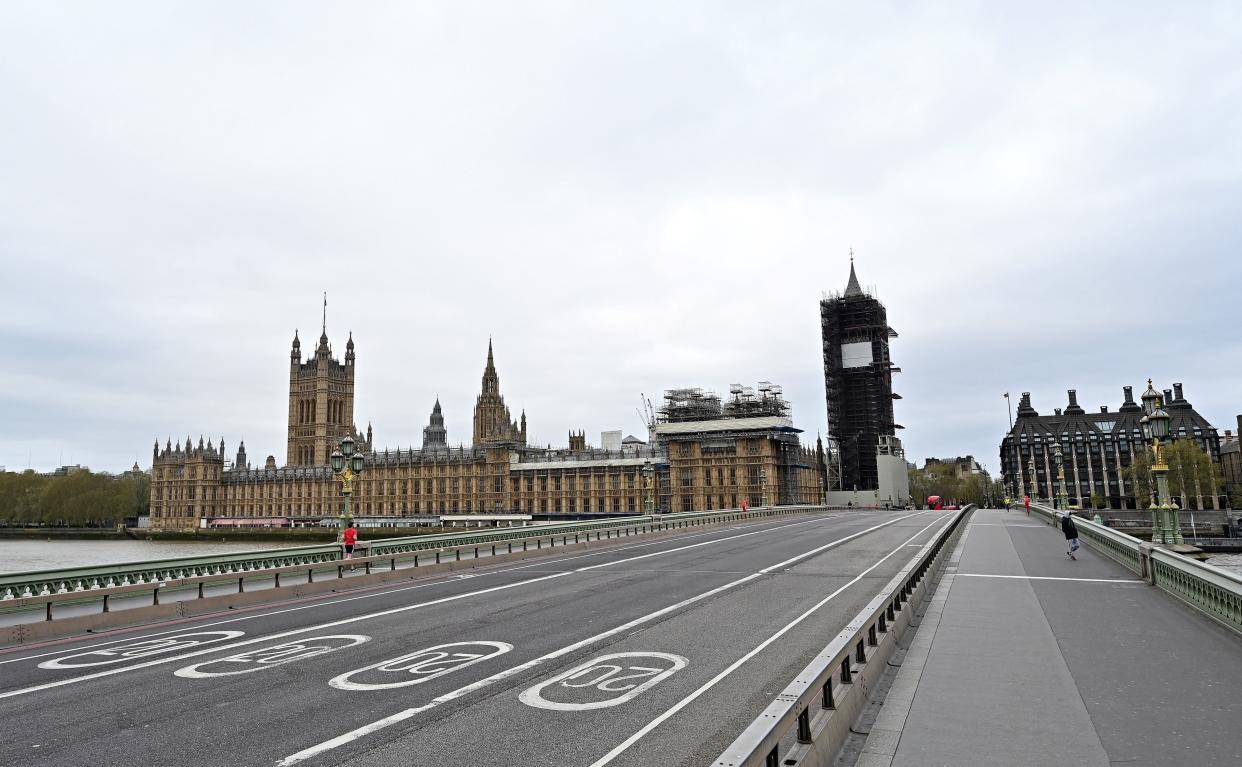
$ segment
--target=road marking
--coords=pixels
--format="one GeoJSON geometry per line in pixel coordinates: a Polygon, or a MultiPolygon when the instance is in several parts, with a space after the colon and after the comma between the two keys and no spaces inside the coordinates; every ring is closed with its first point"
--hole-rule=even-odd
{"type": "Polygon", "coordinates": [[[591,765],[589,767],[601,767],[608,764],[643,737],[725,678],[742,665],[813,614],[830,601],[856,583],[886,560],[899,552],[921,534],[944,520],[937,519],[836,590],[786,625],[700,687],[654,719],[591,765]]]}
{"type": "Polygon", "coordinates": [[[365,635],[329,635],[285,643],[233,655],[225,658],[201,662],[176,670],[173,675],[184,678],[210,678],[245,674],[272,668],[292,662],[316,657],[370,641],[370,637],[365,635]],[[202,671],[203,667],[218,664],[234,664],[232,671],[202,671]],[[342,640],[341,644],[327,640],[342,640]]]}
{"type": "MultiPolygon", "coordinates": [[[[385,588],[369,593],[294,607],[255,613],[235,618],[197,625],[198,629],[207,628],[293,612],[318,608],[453,583],[458,580],[451,575],[441,580],[398,588],[385,588]]],[[[660,540],[617,547],[607,547],[601,550],[512,567],[487,571],[478,575],[489,575],[507,573],[547,565],[593,557],[707,536],[735,529],[745,529],[744,525],[707,531],[672,535],[660,540]]],[[[184,627],[165,631],[126,637],[111,641],[0,660],[0,665],[56,655],[74,650],[92,649],[143,638],[150,638],[185,631],[184,627]]],[[[755,523],[763,525],[757,532],[779,531],[786,528],[804,525],[837,517],[829,515],[809,520],[785,524],[755,523]]],[[[8,648],[0,652],[15,651],[22,648],[8,648]]]]}
{"type": "Polygon", "coordinates": [[[519,696],[520,701],[531,707],[560,711],[580,711],[612,707],[626,702],[666,679],[687,665],[689,660],[682,656],[658,652],[622,652],[603,655],[589,660],[523,691],[519,696]],[[543,698],[542,690],[557,684],[568,689],[593,689],[608,693],[622,693],[601,700],[582,703],[553,701],[543,698]],[[667,667],[609,663],[605,661],[634,658],[667,661],[667,667]]]}
{"type": "Polygon", "coordinates": [[[243,631],[212,631],[186,633],[175,636],[131,642],[120,646],[63,656],[40,663],[38,667],[42,669],[70,669],[114,664],[137,658],[183,650],[191,647],[224,641],[245,635],[243,631]],[[69,662],[82,658],[103,658],[88,662],[69,662]]]}
{"type": "Polygon", "coordinates": [[[1036,580],[1063,581],[1142,584],[1147,582],[1142,580],[1130,579],[1086,578],[1040,576],[1015,575],[960,573],[956,573],[960,577],[988,578],[1003,579],[1036,580]]]}
{"type": "Polygon", "coordinates": [[[370,691],[403,687],[420,684],[511,651],[514,645],[505,642],[485,641],[471,641],[437,645],[376,663],[338,675],[328,682],[331,687],[344,690],[361,690],[370,691]],[[371,683],[350,681],[351,677],[361,675],[370,671],[394,673],[400,677],[399,681],[371,683]],[[481,648],[483,652],[468,652],[465,648],[481,648]]]}
{"type": "Polygon", "coordinates": [[[288,767],[408,719],[420,713],[440,706],[550,661],[652,621],[656,619],[754,580],[770,572],[784,568],[792,563],[806,559],[874,531],[929,512],[918,512],[897,518],[852,534],[815,548],[769,567],[634,619],[620,625],[551,652],[440,696],[421,706],[408,708],[292,754],[277,763],[277,767],[288,767]]]}
{"type": "MultiPolygon", "coordinates": [[[[332,628],[477,596],[506,590],[589,571],[751,536],[761,534],[773,528],[759,530],[603,563],[583,567],[572,570],[439,598],[409,605],[374,612],[234,643],[118,668],[22,688],[0,692],[0,699],[7,698],[159,665],[205,654],[332,628]]],[[[907,518],[901,517],[851,536],[847,540],[907,518]]]]}

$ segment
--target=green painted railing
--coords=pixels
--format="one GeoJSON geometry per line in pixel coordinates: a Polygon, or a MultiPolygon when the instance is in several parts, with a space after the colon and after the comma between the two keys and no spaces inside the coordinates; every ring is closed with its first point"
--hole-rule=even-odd
{"type": "MultiPolygon", "coordinates": [[[[206,577],[234,578],[292,566],[337,562],[343,558],[341,545],[329,544],[153,561],[135,562],[0,575],[0,602],[129,586],[206,577]]],[[[738,510],[668,514],[657,517],[645,516],[534,525],[517,528],[492,528],[470,532],[441,534],[375,540],[366,543],[365,550],[368,555],[388,555],[419,551],[474,547],[505,541],[587,534],[632,527],[647,532],[673,529],[698,524],[727,522],[747,518],[759,518],[827,508],[816,506],[779,506],[754,509],[744,514],[738,510]]]]}

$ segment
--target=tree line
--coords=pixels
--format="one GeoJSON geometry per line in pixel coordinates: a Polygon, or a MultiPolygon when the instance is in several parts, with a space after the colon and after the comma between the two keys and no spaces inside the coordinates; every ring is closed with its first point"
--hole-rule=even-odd
{"type": "Polygon", "coordinates": [[[985,507],[999,505],[1004,496],[1002,483],[991,480],[984,474],[963,474],[954,463],[933,462],[928,463],[923,469],[911,468],[908,473],[911,496],[916,506],[922,506],[930,496],[940,496],[944,503],[969,504],[985,507]]]}
{"type": "Polygon", "coordinates": [[[32,471],[20,472],[0,472],[0,524],[12,526],[29,525],[84,527],[114,527],[128,519],[149,513],[150,479],[145,473],[128,473],[121,475],[100,474],[81,469],[62,475],[49,476],[32,471]]]}

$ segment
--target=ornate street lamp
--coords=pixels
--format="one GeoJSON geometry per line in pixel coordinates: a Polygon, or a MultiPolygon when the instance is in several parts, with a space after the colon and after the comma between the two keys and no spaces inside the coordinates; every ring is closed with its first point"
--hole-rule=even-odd
{"type": "Polygon", "coordinates": [[[767,507],[767,501],[766,484],[767,478],[766,471],[761,468],[759,472],[759,480],[761,492],[761,507],[767,507]]]}
{"type": "Polygon", "coordinates": [[[338,534],[338,542],[343,539],[344,529],[352,523],[351,504],[351,497],[355,478],[363,471],[364,457],[362,453],[354,451],[355,440],[347,435],[341,442],[339,450],[334,450],[330,457],[331,469],[341,483],[344,500],[344,511],[340,517],[341,523],[338,534]]]}
{"type": "Polygon", "coordinates": [[[1170,416],[1162,408],[1162,396],[1154,390],[1151,379],[1148,379],[1148,390],[1141,396],[1146,414],[1141,420],[1145,438],[1151,440],[1152,460],[1151,471],[1157,486],[1157,502],[1152,505],[1152,542],[1169,545],[1183,543],[1177,505],[1171,501],[1168,484],[1168,467],[1164,460],[1163,442],[1170,434],[1170,416]]]}
{"type": "Polygon", "coordinates": [[[644,489],[644,511],[646,515],[655,517],[655,509],[653,489],[654,468],[649,460],[646,460],[641,470],[644,489]]]}
{"type": "Polygon", "coordinates": [[[1057,494],[1057,505],[1061,510],[1068,510],[1068,499],[1065,482],[1062,447],[1059,441],[1055,443],[1053,448],[1054,460],[1057,470],[1058,487],[1057,494]]]}

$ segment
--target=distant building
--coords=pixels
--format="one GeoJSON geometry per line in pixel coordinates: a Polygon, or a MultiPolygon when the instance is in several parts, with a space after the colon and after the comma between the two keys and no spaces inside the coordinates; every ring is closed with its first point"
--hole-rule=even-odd
{"type": "Polygon", "coordinates": [[[972,456],[968,455],[963,457],[945,458],[926,458],[924,464],[924,471],[934,464],[947,467],[951,467],[957,476],[987,475],[986,471],[972,456]]]}
{"type": "Polygon", "coordinates": [[[1220,444],[1220,460],[1222,473],[1224,478],[1225,492],[1230,499],[1236,498],[1242,487],[1242,438],[1242,415],[1237,415],[1237,434],[1227,429],[1224,437],[1220,444]]]}
{"type": "Polygon", "coordinates": [[[792,426],[789,403],[783,398],[781,387],[761,381],[758,394],[749,387],[733,384],[728,400],[698,388],[667,390],[653,433],[656,440],[667,448],[672,512],[736,508],[745,500],[749,506],[822,503],[822,466],[816,452],[801,446],[797,435],[802,431],[792,426]]]}
{"type": "Polygon", "coordinates": [[[895,431],[903,427],[895,422],[893,401],[901,397],[892,391],[892,374],[900,371],[889,359],[889,341],[898,335],[888,324],[885,306],[860,287],[851,255],[850,276],[844,293],[825,296],[820,306],[823,359],[827,407],[830,466],[839,465],[839,477],[828,476],[829,489],[848,492],[876,492],[885,503],[904,504],[909,495],[904,452],[895,431]]]}
{"type": "MultiPolygon", "coordinates": [[[[1069,501],[1085,509],[1095,495],[1106,497],[1112,508],[1149,508],[1150,498],[1135,498],[1134,488],[1127,485],[1123,472],[1147,446],[1140,419],[1146,414],[1134,398],[1132,386],[1124,386],[1122,405],[1115,412],[1102,405],[1098,412],[1087,413],[1078,403],[1075,389],[1068,390],[1068,406],[1055,409],[1054,414],[1041,416],[1032,406],[1030,392],[1022,394],[1013,428],[1003,439],[999,449],[1003,476],[1008,492],[1052,499],[1057,493],[1057,476],[1053,446],[1061,443],[1066,486],[1069,501]],[[1034,479],[1032,483],[1032,460],[1034,465],[1034,479]]],[[[1170,416],[1171,437],[1192,439],[1218,464],[1221,459],[1221,444],[1216,431],[1185,399],[1182,383],[1163,393],[1163,407],[1170,416]]],[[[1212,508],[1219,508],[1220,497],[1213,497],[1212,508]]]]}
{"type": "Polygon", "coordinates": [[[766,387],[759,398],[737,386],[737,396],[723,405],[718,397],[690,427],[676,390],[667,396],[651,445],[617,431],[603,433],[604,450],[587,446],[584,432],[571,433],[568,449],[528,448],[525,413],[513,420],[501,394],[491,342],[473,417],[474,441],[470,447],[449,448],[439,400],[423,433],[423,449],[374,449],[370,426],[364,441],[352,425],[354,351],[351,337],[344,365],[331,358],[325,332],[312,362],[302,363],[295,334],[290,392],[289,463],[282,467],[269,455],[261,468],[252,466],[242,442],[230,466],[223,439],[156,443],[152,453],[151,528],[182,529],[204,526],[280,526],[317,523],[335,518],[343,509],[343,498],[327,459],[345,435],[354,436],[365,465],[353,488],[352,513],[370,524],[428,524],[446,515],[564,515],[587,516],[643,513],[646,498],[645,471],[650,466],[654,507],[664,511],[703,510],[769,503],[817,503],[823,464],[817,453],[800,447],[778,387],[766,387]]]}

